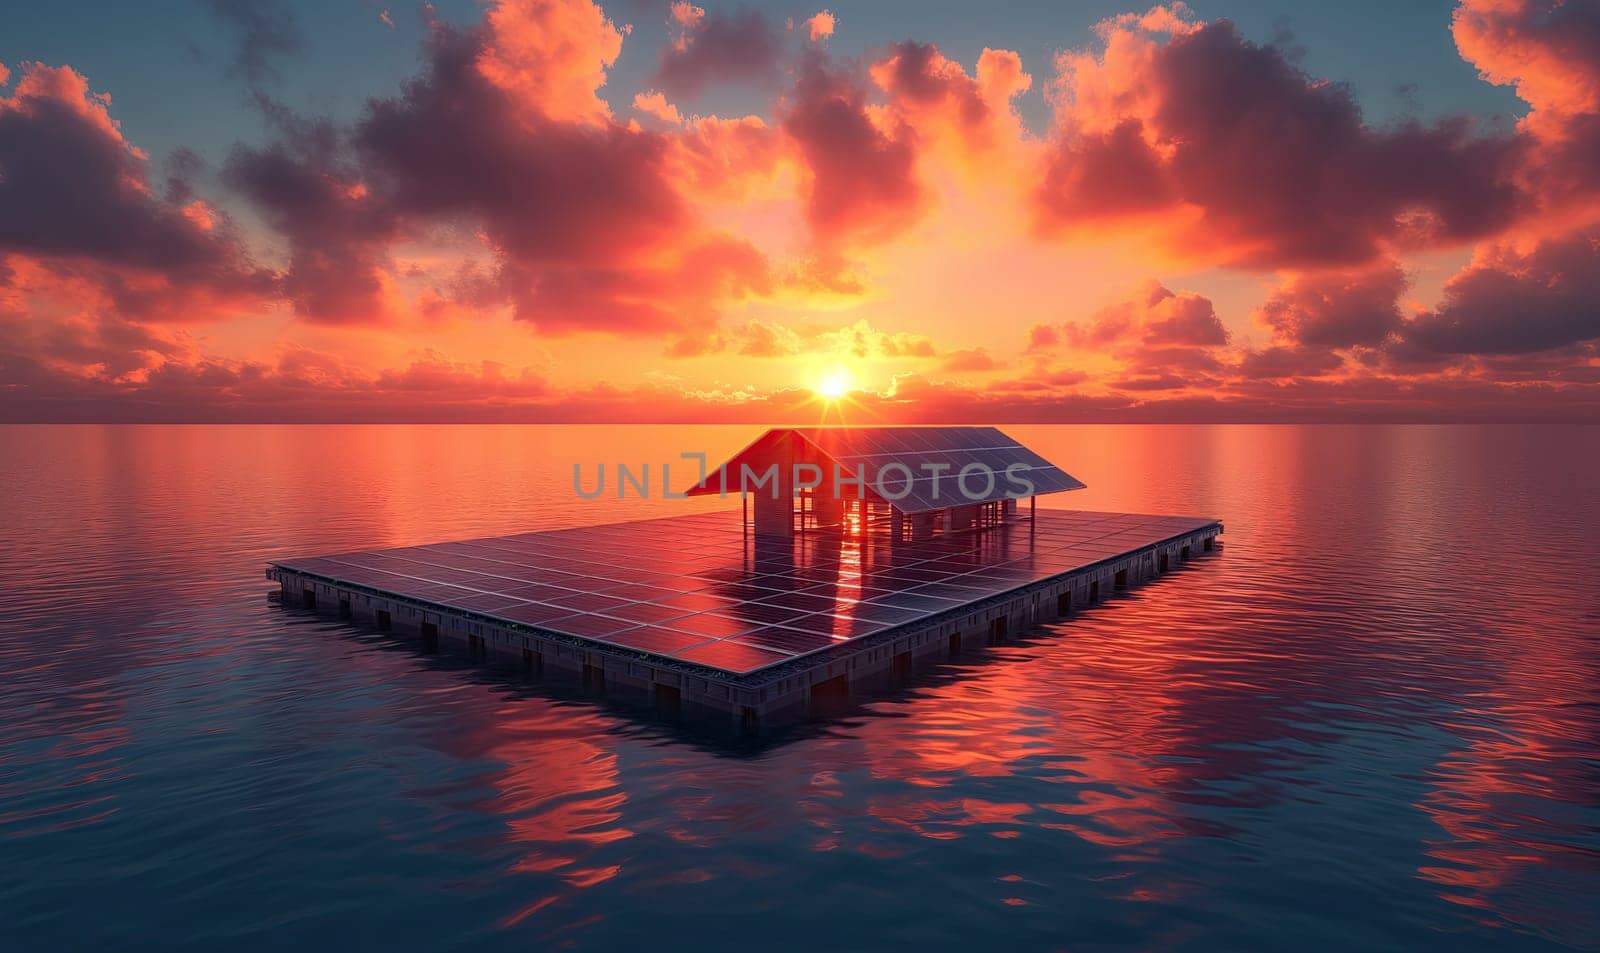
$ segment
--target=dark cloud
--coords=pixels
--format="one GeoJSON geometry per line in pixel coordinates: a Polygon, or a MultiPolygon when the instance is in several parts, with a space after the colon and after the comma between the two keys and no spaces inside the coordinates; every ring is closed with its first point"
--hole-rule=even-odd
{"type": "Polygon", "coordinates": [[[550,118],[534,103],[486,80],[476,67],[484,36],[436,25],[429,46],[429,68],[398,97],[375,101],[353,134],[364,171],[391,211],[409,220],[468,219],[479,223],[500,257],[503,289],[520,316],[550,331],[605,330],[644,334],[706,326],[715,321],[714,301],[736,298],[767,283],[765,259],[748,243],[703,227],[688,209],[671,178],[668,137],[609,121],[587,122],[550,118]]]}
{"type": "Polygon", "coordinates": [[[1272,346],[1265,349],[1245,352],[1237,367],[1238,375],[1250,381],[1323,377],[1339,371],[1344,365],[1344,357],[1327,348],[1291,346],[1272,346]]]}
{"type": "Polygon", "coordinates": [[[1138,216],[1169,208],[1175,201],[1175,190],[1158,155],[1143,138],[1143,126],[1138,120],[1122,120],[1109,132],[1060,139],[1051,145],[1042,184],[1036,196],[1042,230],[1072,229],[1086,223],[1138,216]]]}
{"type": "Polygon", "coordinates": [[[170,204],[180,205],[185,204],[197,198],[196,179],[205,171],[205,162],[198,153],[186,147],[180,147],[167,156],[164,162],[165,175],[164,188],[164,198],[170,204]]]}
{"type": "Polygon", "coordinates": [[[1321,348],[1345,348],[1361,345],[1374,346],[1380,344],[1399,328],[1403,321],[1397,301],[1409,283],[1400,266],[1391,264],[1355,273],[1336,272],[1301,275],[1289,279],[1262,304],[1256,313],[1257,319],[1271,327],[1279,339],[1295,344],[1321,348]]]}
{"type": "Polygon", "coordinates": [[[1148,67],[1129,72],[1120,64],[1095,64],[1095,79],[1114,88],[1103,98],[1081,97],[1062,106],[1063,132],[1053,144],[1038,205],[1045,229],[1072,229],[1102,217],[1157,212],[1173,221],[1168,240],[1178,254],[1255,267],[1348,265],[1373,260],[1389,244],[1412,246],[1457,242],[1492,233],[1513,219],[1520,198],[1512,180],[1522,149],[1513,137],[1477,136],[1471,123],[1456,119],[1429,126],[1411,121],[1383,131],[1367,127],[1348,88],[1313,80],[1293,66],[1278,48],[1251,44],[1225,19],[1196,28],[1152,47],[1148,67]]]}
{"type": "Polygon", "coordinates": [[[374,323],[386,317],[383,290],[388,243],[401,232],[398,218],[385,200],[372,194],[363,181],[360,169],[349,159],[341,131],[331,123],[279,115],[280,139],[262,147],[236,146],[223,169],[223,182],[257,206],[266,222],[288,239],[290,257],[282,288],[299,315],[311,321],[332,324],[374,323]]]}
{"type": "Polygon", "coordinates": [[[1528,252],[1504,245],[1482,254],[1447,283],[1444,300],[1436,310],[1418,317],[1404,328],[1409,343],[1423,350],[1448,354],[1524,354],[1600,339],[1600,230],[1588,229],[1539,242],[1528,252]]]}
{"type": "Polygon", "coordinates": [[[85,79],[70,68],[29,64],[12,96],[0,98],[0,252],[51,261],[108,291],[126,311],[159,318],[193,319],[212,316],[204,309],[227,300],[242,301],[271,290],[271,276],[252,265],[225,216],[195,200],[178,161],[178,186],[169,181],[167,200],[150,189],[147,159],[124,139],[107,111],[105,98],[90,93],[85,79]]]}
{"type": "Polygon", "coordinates": [[[289,6],[282,0],[204,0],[205,4],[228,28],[235,38],[236,46],[229,68],[229,74],[242,80],[252,87],[279,78],[277,61],[302,55],[306,45],[305,36],[289,6]]]}
{"type": "Polygon", "coordinates": [[[398,212],[413,215],[471,213],[485,220],[498,243],[516,260],[581,261],[618,251],[616,246],[630,242],[656,247],[688,225],[688,212],[663,173],[667,137],[613,123],[591,124],[548,119],[484,79],[474,67],[481,40],[477,34],[440,28],[430,42],[428,70],[396,98],[375,100],[354,133],[363,161],[398,212]]]}
{"type": "MultiPolygon", "coordinates": [[[[718,304],[768,288],[767,261],[750,243],[704,226],[681,197],[676,173],[685,159],[669,135],[618,123],[603,113],[588,84],[601,80],[589,59],[541,27],[536,11],[496,7],[484,28],[462,29],[432,20],[423,71],[396,96],[372,100],[364,116],[350,127],[299,118],[280,108],[270,112],[281,136],[266,146],[237,148],[227,163],[223,179],[253,202],[265,220],[289,240],[291,261],[283,286],[301,315],[320,322],[376,322],[388,316],[393,267],[386,251],[394,242],[442,227],[466,226],[481,235],[497,263],[493,276],[474,276],[470,298],[473,309],[505,304],[547,333],[594,331],[628,334],[693,333],[715,324],[718,304]]],[[[615,36],[608,21],[592,16],[583,21],[600,57],[615,36]]],[[[450,289],[427,297],[435,313],[460,296],[450,289]]]]}
{"type": "Polygon", "coordinates": [[[679,34],[675,41],[662,49],[655,75],[655,84],[676,95],[692,97],[714,82],[735,82],[768,86],[775,84],[778,78],[781,43],[779,32],[761,11],[739,6],[734,10],[715,9],[698,11],[700,15],[685,22],[679,21],[679,34]]]}

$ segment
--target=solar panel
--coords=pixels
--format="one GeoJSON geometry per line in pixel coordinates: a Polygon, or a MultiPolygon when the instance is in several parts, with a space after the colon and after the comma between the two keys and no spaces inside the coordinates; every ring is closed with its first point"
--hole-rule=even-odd
{"type": "Polygon", "coordinates": [[[846,477],[865,472],[867,494],[908,513],[1084,488],[1084,484],[994,427],[963,426],[959,427],[832,427],[777,429],[768,432],[717,470],[712,470],[706,482],[690,491],[691,495],[724,491],[723,474],[727,473],[727,492],[739,492],[741,465],[748,464],[759,473],[772,463],[788,464],[798,448],[783,449],[784,436],[792,434],[815,450],[815,455],[833,462],[846,477]]]}
{"type": "Polygon", "coordinates": [[[606,527],[587,527],[481,541],[438,544],[283,561],[279,565],[495,618],[734,672],[748,672],[1001,593],[1209,523],[1185,518],[1040,510],[1037,522],[1004,524],[986,532],[895,543],[876,538],[791,541],[778,546],[786,559],[755,560],[739,521],[727,513],[677,517],[606,527]],[[578,569],[581,555],[607,570],[649,565],[638,574],[650,581],[610,585],[578,569]],[[704,559],[682,554],[684,539],[699,539],[728,552],[704,559]],[[493,563],[494,572],[463,575],[462,562],[493,563]]]}

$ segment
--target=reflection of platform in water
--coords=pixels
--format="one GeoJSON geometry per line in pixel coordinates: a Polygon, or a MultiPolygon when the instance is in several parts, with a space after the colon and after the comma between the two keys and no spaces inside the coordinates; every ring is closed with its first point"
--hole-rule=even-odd
{"type": "Polygon", "coordinates": [[[1039,509],[1036,520],[1014,518],[979,530],[914,540],[843,528],[776,538],[747,534],[736,514],[714,513],[284,561],[268,568],[286,603],[436,640],[459,642],[475,654],[504,656],[532,669],[566,667],[616,692],[633,689],[663,705],[708,707],[749,723],[807,712],[813,700],[944,658],[964,647],[992,642],[1033,622],[1060,617],[1211,550],[1222,525],[1209,519],[1039,509]]]}

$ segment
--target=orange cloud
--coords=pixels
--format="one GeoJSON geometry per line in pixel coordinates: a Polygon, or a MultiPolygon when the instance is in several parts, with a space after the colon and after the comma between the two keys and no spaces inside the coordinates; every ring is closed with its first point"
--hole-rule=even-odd
{"type": "Polygon", "coordinates": [[[678,0],[669,7],[669,14],[672,20],[684,29],[690,29],[698,25],[704,20],[706,13],[705,9],[682,0],[678,0]]]}
{"type": "Polygon", "coordinates": [[[682,124],[683,118],[676,107],[667,100],[664,93],[655,90],[634,95],[632,106],[637,111],[674,125],[682,124]]]}
{"type": "Polygon", "coordinates": [[[974,347],[955,351],[947,355],[941,363],[941,370],[951,373],[990,371],[998,367],[998,363],[986,348],[974,347]]]}
{"type": "Polygon", "coordinates": [[[888,94],[897,119],[923,138],[940,139],[960,153],[982,154],[1002,141],[1016,142],[1022,129],[1011,109],[1011,100],[1031,86],[1032,77],[1022,70],[1020,58],[1015,52],[985,49],[979,61],[976,79],[933,46],[909,41],[895,44],[869,70],[875,84],[888,94]]]}
{"type": "Polygon", "coordinates": [[[745,199],[758,186],[772,181],[786,157],[786,150],[778,132],[759,117],[749,116],[733,119],[710,116],[697,118],[672,140],[669,161],[675,164],[670,175],[685,193],[706,201],[733,204],[745,199]]]}
{"type": "Polygon", "coordinates": [[[485,14],[486,41],[480,48],[475,67],[488,82],[511,95],[516,101],[546,119],[596,123],[610,118],[610,106],[596,93],[606,83],[606,71],[620,54],[623,36],[599,6],[588,0],[497,0],[485,14]]]}
{"type": "Polygon", "coordinates": [[[912,332],[890,332],[874,327],[863,320],[841,327],[807,326],[795,328],[771,322],[752,320],[741,326],[696,342],[696,347],[680,349],[677,356],[690,356],[729,350],[746,357],[783,358],[807,355],[886,359],[909,359],[932,358],[938,353],[933,341],[928,337],[912,332]]]}
{"type": "Polygon", "coordinates": [[[830,11],[822,10],[805,21],[809,39],[815,43],[834,34],[837,23],[835,16],[830,11]]]}
{"type": "Polygon", "coordinates": [[[1531,109],[1517,124],[1529,146],[1520,178],[1545,227],[1556,232],[1587,223],[1600,214],[1600,71],[1600,19],[1589,4],[1559,2],[1555,0],[1464,0],[1456,10],[1451,27],[1459,49],[1489,82],[1512,85],[1531,109]]]}
{"type": "Polygon", "coordinates": [[[1483,78],[1491,83],[1516,86],[1517,95],[1541,115],[1569,116],[1600,112],[1600,19],[1586,4],[1551,0],[1461,0],[1452,16],[1452,33],[1463,58],[1477,66],[1483,78]]]}

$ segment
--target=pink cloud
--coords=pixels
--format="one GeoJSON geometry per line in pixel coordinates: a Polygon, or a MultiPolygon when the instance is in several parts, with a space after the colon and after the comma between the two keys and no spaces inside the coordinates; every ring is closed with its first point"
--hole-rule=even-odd
{"type": "Polygon", "coordinates": [[[783,129],[795,143],[809,173],[804,196],[806,217],[816,235],[825,242],[881,241],[902,231],[923,212],[928,197],[915,176],[915,146],[912,131],[904,128],[881,129],[868,113],[866,91],[849,77],[834,70],[820,57],[810,57],[801,70],[793,91],[784,103],[783,129]]]}
{"type": "Polygon", "coordinates": [[[887,95],[886,114],[906,130],[917,149],[921,166],[938,168],[949,164],[967,171],[970,182],[988,188],[1010,173],[1001,171],[1021,166],[1009,160],[1030,151],[1031,146],[1011,101],[1031,86],[1032,76],[1024,71],[1017,53],[986,48],[979,58],[975,76],[932,45],[906,41],[891,45],[879,53],[867,70],[874,84],[887,95]]]}
{"type": "Polygon", "coordinates": [[[1209,298],[1189,291],[1174,291],[1155,281],[1149,281],[1126,297],[1101,307],[1087,322],[1069,322],[1059,325],[1033,325],[1026,334],[1026,352],[1037,355],[1049,354],[1061,346],[1113,359],[1118,369],[1109,386],[1125,390],[1174,390],[1215,382],[1225,366],[1230,339],[1209,298]]]}
{"type": "Polygon", "coordinates": [[[969,128],[979,127],[990,118],[990,109],[977,82],[972,79],[960,64],[948,59],[933,45],[906,41],[890,46],[884,58],[874,64],[870,72],[874,81],[897,101],[925,111],[940,107],[948,108],[960,124],[969,128]]]}
{"type": "Polygon", "coordinates": [[[943,371],[950,373],[979,372],[994,370],[999,364],[986,348],[979,347],[955,350],[944,357],[940,366],[943,371]]]}

